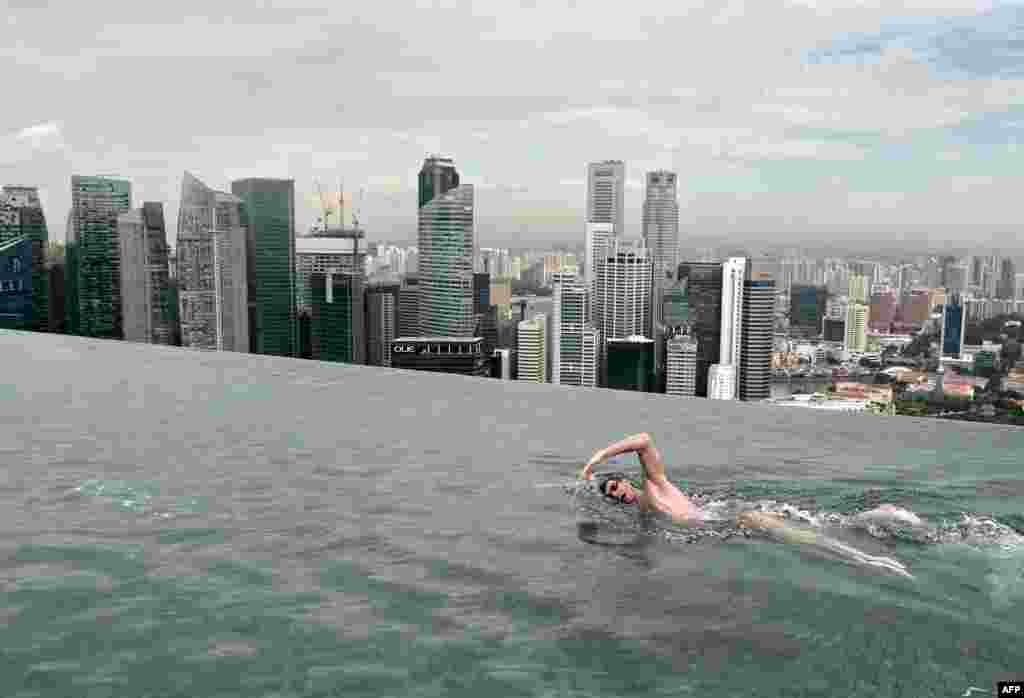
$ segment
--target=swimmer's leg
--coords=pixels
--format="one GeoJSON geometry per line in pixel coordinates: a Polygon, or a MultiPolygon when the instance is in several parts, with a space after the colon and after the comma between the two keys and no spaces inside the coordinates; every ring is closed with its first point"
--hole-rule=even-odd
{"type": "Polygon", "coordinates": [[[863,565],[881,568],[913,579],[902,563],[891,558],[870,555],[812,530],[791,526],[778,516],[764,512],[743,512],[737,516],[737,523],[743,528],[758,532],[778,541],[829,552],[847,561],[863,565]]]}

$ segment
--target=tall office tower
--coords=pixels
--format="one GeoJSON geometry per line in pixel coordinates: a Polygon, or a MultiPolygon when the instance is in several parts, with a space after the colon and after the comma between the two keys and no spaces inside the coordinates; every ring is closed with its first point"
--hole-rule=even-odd
{"type": "Polygon", "coordinates": [[[823,319],[826,314],[828,294],[827,288],[823,286],[793,285],[790,290],[790,328],[798,328],[816,334],[821,332],[823,319]]]}
{"type": "Polygon", "coordinates": [[[310,277],[311,327],[311,341],[312,359],[317,360],[362,364],[366,362],[366,346],[364,296],[365,285],[364,274],[358,273],[314,272],[310,277]]]}
{"type": "Polygon", "coordinates": [[[67,232],[67,244],[73,259],[67,269],[75,274],[69,285],[75,300],[75,307],[70,317],[69,332],[89,337],[122,338],[122,328],[119,259],[120,247],[117,237],[117,216],[131,209],[131,184],[127,181],[113,178],[74,175],[71,184],[72,205],[67,232]]]}
{"type": "Polygon", "coordinates": [[[848,305],[845,326],[845,350],[852,352],[866,352],[866,331],[868,312],[868,307],[862,303],[851,301],[848,305]]]}
{"type": "Polygon", "coordinates": [[[552,333],[552,383],[559,385],[583,386],[584,360],[583,332],[592,327],[587,321],[589,309],[589,294],[585,283],[573,273],[555,274],[553,288],[552,333]]]}
{"type": "Polygon", "coordinates": [[[702,397],[708,397],[710,366],[719,363],[721,344],[723,265],[719,262],[684,262],[679,265],[678,280],[687,282],[687,290],[691,331],[691,335],[698,343],[698,350],[696,370],[696,395],[702,397]]]}
{"type": "Polygon", "coordinates": [[[418,274],[420,299],[419,334],[430,336],[472,337],[474,329],[473,267],[474,245],[474,194],[472,184],[458,184],[458,175],[450,159],[431,157],[425,161],[419,176],[418,246],[419,250],[418,274]]]}
{"type": "Polygon", "coordinates": [[[120,247],[120,286],[122,297],[123,333],[125,340],[138,342],[171,345],[175,336],[173,300],[170,290],[168,251],[163,205],[157,202],[145,202],[142,208],[120,214],[118,221],[118,235],[120,247]]]}
{"type": "Polygon", "coordinates": [[[621,240],[615,240],[606,254],[597,260],[594,313],[594,324],[605,340],[626,338],[635,335],[650,337],[651,267],[649,252],[643,245],[636,246],[621,240]]]}
{"type": "Polygon", "coordinates": [[[729,364],[714,364],[709,367],[708,386],[708,392],[707,396],[709,399],[726,400],[731,400],[735,399],[736,391],[736,366],[729,364]]]}
{"type": "Polygon", "coordinates": [[[398,325],[397,334],[401,337],[417,337],[419,325],[419,289],[418,278],[414,273],[403,277],[399,294],[398,325]]]}
{"type": "Polygon", "coordinates": [[[530,320],[524,320],[518,324],[518,380],[540,383],[547,383],[547,352],[546,319],[544,315],[539,314],[530,320]]]}
{"type": "Polygon", "coordinates": [[[773,345],[775,282],[768,274],[751,273],[744,283],[743,288],[742,335],[738,376],[738,396],[741,401],[752,401],[769,399],[771,389],[771,357],[773,345]]]}
{"type": "Polygon", "coordinates": [[[666,394],[670,395],[691,397],[696,395],[696,368],[698,344],[690,335],[676,335],[667,341],[666,354],[666,394]]]}
{"type": "Polygon", "coordinates": [[[986,295],[991,298],[995,298],[999,289],[1001,258],[999,254],[993,254],[986,258],[986,264],[984,274],[984,290],[986,295]]]}
{"type": "Polygon", "coordinates": [[[605,386],[610,389],[644,392],[654,392],[656,381],[654,358],[654,340],[641,336],[609,339],[606,344],[606,372],[605,386]]]}
{"type": "Polygon", "coordinates": [[[970,271],[969,278],[969,283],[971,286],[980,287],[983,283],[984,258],[980,256],[971,256],[969,266],[970,271]]]}
{"type": "Polygon", "coordinates": [[[367,285],[365,294],[366,361],[367,365],[391,367],[391,343],[397,335],[399,302],[401,285],[398,281],[374,281],[367,285]]]}
{"type": "Polygon", "coordinates": [[[679,206],[677,198],[677,177],[675,173],[660,170],[647,173],[646,180],[645,200],[643,206],[643,237],[650,252],[655,279],[660,280],[673,277],[677,271],[679,259],[679,206]]]}
{"type": "Polygon", "coordinates": [[[231,192],[242,200],[247,240],[247,288],[250,349],[252,353],[283,356],[295,356],[298,352],[298,338],[295,277],[296,263],[295,203],[294,182],[289,179],[248,178],[232,182],[231,192]]]}
{"type": "Polygon", "coordinates": [[[587,200],[586,223],[612,223],[615,236],[621,236],[625,234],[624,216],[625,165],[623,161],[613,160],[588,163],[587,176],[587,200]]]}
{"type": "Polygon", "coordinates": [[[28,275],[19,279],[23,290],[14,292],[18,295],[5,299],[3,304],[5,309],[0,312],[0,326],[28,329],[39,331],[56,331],[55,323],[50,322],[50,298],[46,259],[48,244],[48,231],[37,188],[31,187],[4,186],[0,193],[0,245],[24,238],[28,249],[28,266],[24,267],[19,261],[19,273],[28,275]]]}
{"type": "Polygon", "coordinates": [[[747,259],[742,257],[731,257],[723,265],[721,337],[720,364],[735,366],[739,372],[741,350],[741,342],[743,326],[743,291],[747,268],[747,259]]]}
{"type": "Polygon", "coordinates": [[[849,276],[849,292],[848,294],[850,302],[867,303],[869,287],[867,277],[859,273],[851,273],[849,276]]]}
{"type": "Polygon", "coordinates": [[[329,273],[355,275],[365,277],[365,264],[367,248],[364,231],[352,228],[330,228],[312,235],[297,238],[295,242],[296,269],[295,276],[297,307],[302,312],[311,312],[310,280],[313,273],[329,273]]]}
{"type": "Polygon", "coordinates": [[[958,359],[962,350],[966,324],[966,320],[962,298],[957,293],[947,298],[943,308],[940,344],[942,356],[949,356],[958,359]]]}
{"type": "Polygon", "coordinates": [[[1001,260],[1000,277],[998,288],[997,297],[1003,299],[1011,300],[1015,298],[1016,278],[1014,261],[1010,258],[1005,258],[1001,260]]]}
{"type": "Polygon", "coordinates": [[[230,193],[212,190],[186,171],[183,177],[179,212],[176,249],[179,314],[182,346],[205,350],[249,352],[248,328],[246,232],[243,223],[242,200],[230,193]]]}
{"type": "Polygon", "coordinates": [[[897,295],[895,289],[889,288],[882,288],[872,294],[869,315],[869,328],[875,331],[889,333],[895,320],[898,308],[897,295]]]}

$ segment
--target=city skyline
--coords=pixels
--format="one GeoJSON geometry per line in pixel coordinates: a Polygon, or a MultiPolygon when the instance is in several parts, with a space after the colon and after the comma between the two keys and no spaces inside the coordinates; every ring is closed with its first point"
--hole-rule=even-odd
{"type": "Polygon", "coordinates": [[[625,162],[625,236],[640,236],[644,173],[661,169],[678,173],[681,243],[692,235],[799,243],[834,234],[874,244],[904,234],[919,243],[1018,249],[1014,195],[1022,183],[1015,164],[1024,111],[1011,28],[1024,16],[1019,5],[950,1],[890,9],[880,4],[763,3],[739,12],[712,7],[653,6],[650,14],[615,8],[578,10],[505,7],[488,14],[440,2],[396,14],[374,5],[313,9],[248,8],[230,22],[202,18],[199,3],[168,7],[17,9],[8,16],[7,30],[16,39],[0,60],[12,92],[33,97],[10,101],[0,119],[0,181],[38,187],[54,240],[63,240],[70,176],[115,173],[131,180],[136,200],[163,202],[169,220],[177,219],[180,172],[187,170],[214,184],[255,176],[296,180],[296,229],[304,233],[319,214],[316,182],[331,190],[344,180],[349,214],[357,207],[373,239],[411,239],[415,234],[417,165],[427,153],[443,153],[460,161],[464,180],[476,190],[478,243],[575,239],[583,227],[587,162],[616,158],[625,162]],[[143,84],[157,97],[188,74],[188,99],[174,99],[174,90],[144,119],[119,105],[127,85],[143,84]],[[657,64],[646,59],[647,46],[673,45],[675,59],[657,64]],[[521,68],[496,84],[484,67],[513,63],[521,68]],[[471,71],[446,69],[471,54],[471,71]],[[346,79],[338,90],[324,90],[340,72],[346,79]],[[194,103],[212,101],[218,108],[194,110],[194,103]]]}

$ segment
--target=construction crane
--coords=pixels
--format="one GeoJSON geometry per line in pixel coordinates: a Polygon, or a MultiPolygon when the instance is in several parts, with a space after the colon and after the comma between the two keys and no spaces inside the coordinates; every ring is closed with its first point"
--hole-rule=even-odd
{"type": "Polygon", "coordinates": [[[315,180],[316,187],[319,195],[322,213],[319,221],[322,226],[322,232],[326,232],[328,225],[328,221],[333,212],[333,210],[325,197],[320,180],[315,180]]]}

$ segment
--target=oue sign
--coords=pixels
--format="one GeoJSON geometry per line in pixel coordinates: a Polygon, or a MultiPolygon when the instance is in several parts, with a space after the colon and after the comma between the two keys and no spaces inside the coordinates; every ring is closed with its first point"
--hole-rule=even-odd
{"type": "Polygon", "coordinates": [[[395,345],[392,350],[393,352],[398,353],[415,353],[416,349],[416,345],[395,345]]]}

